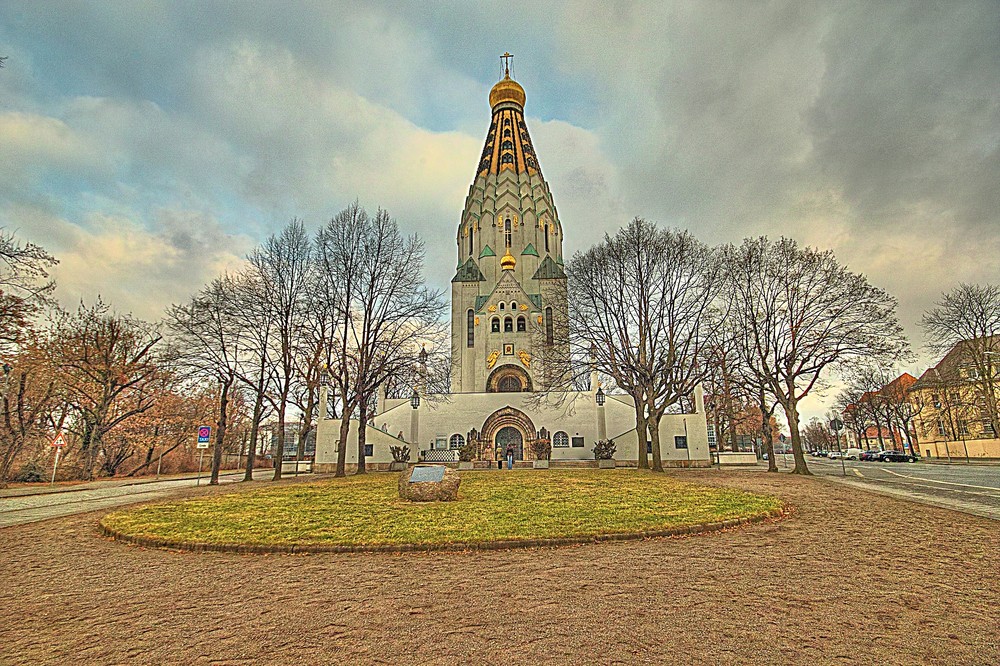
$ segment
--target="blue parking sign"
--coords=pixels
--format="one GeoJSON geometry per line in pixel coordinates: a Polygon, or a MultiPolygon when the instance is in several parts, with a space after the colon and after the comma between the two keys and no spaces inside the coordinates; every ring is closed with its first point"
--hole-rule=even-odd
{"type": "Polygon", "coordinates": [[[198,443],[209,443],[211,434],[211,426],[202,426],[198,428],[198,443]]]}

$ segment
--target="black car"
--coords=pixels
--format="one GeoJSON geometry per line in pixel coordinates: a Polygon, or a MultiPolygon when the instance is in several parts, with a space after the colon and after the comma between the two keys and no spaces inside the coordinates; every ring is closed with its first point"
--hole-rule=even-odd
{"type": "Polygon", "coordinates": [[[915,456],[900,452],[892,451],[886,451],[881,454],[878,459],[882,462],[916,462],[915,456]]]}

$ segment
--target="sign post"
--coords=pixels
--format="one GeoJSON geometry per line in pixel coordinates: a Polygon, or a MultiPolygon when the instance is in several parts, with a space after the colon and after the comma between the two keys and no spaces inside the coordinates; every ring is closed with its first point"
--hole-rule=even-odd
{"type": "Polygon", "coordinates": [[[57,469],[60,456],[61,450],[65,445],[65,441],[63,435],[60,431],[52,443],[52,447],[55,448],[55,455],[52,479],[51,478],[50,485],[54,484],[57,469]]]}
{"type": "Polygon", "coordinates": [[[200,481],[202,470],[204,450],[209,448],[211,433],[211,426],[200,426],[198,429],[198,434],[197,447],[199,450],[199,467],[196,485],[200,485],[200,481]]]}

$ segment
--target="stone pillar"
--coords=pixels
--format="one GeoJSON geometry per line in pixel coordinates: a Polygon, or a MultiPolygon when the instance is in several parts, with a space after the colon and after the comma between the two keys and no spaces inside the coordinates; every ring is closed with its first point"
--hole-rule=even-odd
{"type": "Polygon", "coordinates": [[[386,392],[385,383],[379,385],[377,393],[377,397],[376,414],[381,414],[385,412],[386,408],[386,392]]]}
{"type": "Polygon", "coordinates": [[[605,405],[600,405],[597,407],[598,433],[598,440],[606,440],[607,438],[606,416],[605,405]]]}

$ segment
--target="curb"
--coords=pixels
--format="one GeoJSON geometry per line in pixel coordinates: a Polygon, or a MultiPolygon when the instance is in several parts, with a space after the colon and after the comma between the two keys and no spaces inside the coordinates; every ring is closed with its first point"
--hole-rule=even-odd
{"type": "Polygon", "coordinates": [[[210,552],[248,554],[356,553],[376,553],[489,551],[590,544],[611,541],[629,541],[667,537],[695,535],[719,531],[733,527],[782,519],[790,514],[789,507],[784,507],[752,517],[729,519],[712,523],[683,526],[668,529],[637,532],[600,534],[587,536],[533,539],[511,539],[486,542],[427,544],[347,545],[330,545],[286,544],[273,545],[255,544],[224,544],[174,541],[165,539],[127,535],[108,528],[102,521],[98,523],[99,532],[104,536],[134,546],[194,552],[210,552]]]}

